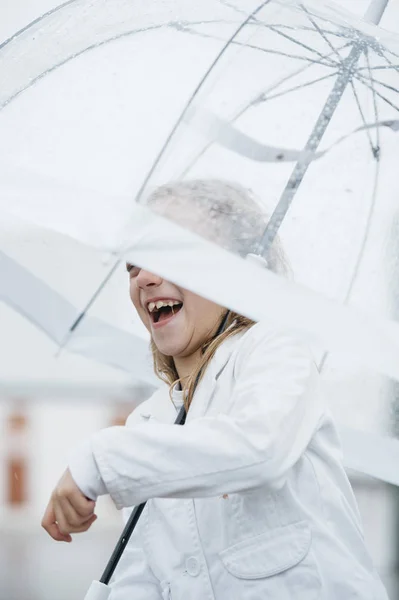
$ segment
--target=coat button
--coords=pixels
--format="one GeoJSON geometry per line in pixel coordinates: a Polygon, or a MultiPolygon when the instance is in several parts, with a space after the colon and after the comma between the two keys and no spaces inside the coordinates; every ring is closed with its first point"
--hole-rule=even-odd
{"type": "Polygon", "coordinates": [[[186,561],[186,567],[187,573],[191,576],[197,576],[200,572],[201,567],[199,561],[194,557],[188,557],[186,561]]]}

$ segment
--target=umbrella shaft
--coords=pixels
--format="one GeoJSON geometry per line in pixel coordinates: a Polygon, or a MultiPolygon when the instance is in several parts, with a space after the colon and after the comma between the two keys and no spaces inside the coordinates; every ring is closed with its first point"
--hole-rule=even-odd
{"type": "Polygon", "coordinates": [[[361,44],[355,44],[346,59],[342,63],[338,77],[330,94],[309,137],[304,149],[305,158],[297,162],[278,203],[272,215],[259,243],[258,253],[265,256],[270,248],[277,234],[282,222],[303,179],[312,160],[312,155],[317,149],[346,88],[353,76],[354,68],[363,50],[361,44]]]}
{"type": "MultiPolygon", "coordinates": [[[[116,545],[99,582],[100,584],[108,585],[127,545],[140,517],[146,505],[146,501],[134,508],[116,545]]],[[[184,405],[178,413],[175,424],[184,426],[186,418],[186,411],[184,405]]],[[[230,311],[228,311],[222,321],[215,337],[221,333],[225,328],[230,311]]],[[[200,378],[200,372],[197,376],[195,383],[196,388],[200,378]]]]}
{"type": "MultiPolygon", "coordinates": [[[[358,61],[363,50],[361,44],[355,44],[347,58],[342,63],[340,73],[308,140],[304,150],[311,153],[316,151],[347,86],[352,80],[354,66],[358,61]]],[[[265,257],[275,238],[296,193],[298,188],[302,181],[312,160],[311,156],[297,163],[291,175],[279,201],[260,240],[257,251],[265,257]]],[[[364,16],[365,21],[378,25],[387,7],[389,0],[372,0],[364,16]]]]}
{"type": "Polygon", "coordinates": [[[134,508],[126,525],[109,560],[100,580],[100,583],[108,585],[123,553],[138,521],[145,507],[146,503],[143,503],[134,508]]]}

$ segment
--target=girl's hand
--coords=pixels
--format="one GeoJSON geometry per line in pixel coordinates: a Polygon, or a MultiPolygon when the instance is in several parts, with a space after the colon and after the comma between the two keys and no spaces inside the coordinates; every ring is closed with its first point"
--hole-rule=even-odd
{"type": "Polygon", "coordinates": [[[59,541],[72,542],[71,533],[78,533],[87,531],[98,517],[94,514],[95,506],[95,502],[84,496],[73,480],[69,469],[67,469],[56,486],[52,494],[41,523],[43,527],[54,540],[59,541]]]}

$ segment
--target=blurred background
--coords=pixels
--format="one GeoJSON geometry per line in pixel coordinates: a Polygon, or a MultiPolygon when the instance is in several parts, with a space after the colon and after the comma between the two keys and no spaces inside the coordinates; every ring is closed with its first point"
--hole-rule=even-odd
{"type": "MultiPolygon", "coordinates": [[[[55,359],[56,347],[43,333],[0,301],[0,597],[9,600],[77,600],[83,597],[92,579],[99,578],[121,530],[121,517],[107,498],[100,500],[98,507],[99,519],[87,534],[75,536],[72,544],[58,544],[52,541],[39,526],[51,490],[66,467],[70,450],[91,433],[103,427],[123,423],[130,412],[151,393],[150,387],[134,385],[129,374],[65,352],[55,359]]],[[[367,543],[376,565],[388,589],[391,600],[399,599],[399,522],[398,489],[351,471],[350,475],[362,515],[367,543]]],[[[349,398],[354,410],[360,410],[356,417],[366,423],[375,419],[375,406],[382,397],[385,405],[390,407],[390,422],[398,402],[398,386],[376,378],[374,384],[365,384],[356,369],[349,369],[346,376],[335,377],[334,367],[324,372],[327,389],[336,404],[337,416],[347,410],[349,398]]],[[[14,0],[9,4],[2,0],[0,7],[0,43],[48,10],[58,5],[57,0],[14,0]]],[[[399,32],[399,2],[393,0],[380,25],[399,32]]],[[[364,14],[368,0],[337,0],[338,4],[358,15],[364,14]]]]}

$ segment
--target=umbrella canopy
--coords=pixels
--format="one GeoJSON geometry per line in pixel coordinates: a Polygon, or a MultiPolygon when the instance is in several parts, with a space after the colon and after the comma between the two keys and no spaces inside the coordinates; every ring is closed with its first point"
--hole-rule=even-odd
{"type": "MultiPolygon", "coordinates": [[[[125,258],[255,319],[269,318],[291,328],[324,351],[336,351],[323,363],[334,406],[351,404],[353,410],[344,422],[365,431],[389,433],[393,425],[389,377],[399,379],[399,325],[392,320],[397,299],[391,281],[397,267],[397,251],[391,229],[396,210],[393,187],[399,139],[397,91],[399,44],[395,36],[326,3],[284,1],[252,2],[152,3],[151,7],[117,1],[110,12],[108,3],[75,1],[56,9],[15,35],[0,48],[0,69],[4,83],[1,96],[0,133],[7,142],[1,164],[0,208],[7,213],[53,231],[51,248],[73,245],[77,250],[73,263],[72,253],[63,254],[61,278],[46,264],[56,264],[47,254],[39,261],[25,250],[16,231],[0,249],[78,308],[76,318],[59,339],[69,345],[90,317],[100,318],[112,327],[124,329],[130,320],[119,322],[123,311],[100,309],[107,295],[112,306],[117,295],[113,283],[122,272],[113,266],[125,258]],[[212,177],[234,179],[253,189],[273,218],[258,249],[266,253],[278,228],[298,283],[285,281],[200,237],[194,223],[183,228],[154,214],[143,204],[152,188],[173,178],[212,177]],[[84,280],[74,284],[74,267],[78,262],[84,280]]],[[[367,17],[378,20],[379,1],[367,17]]]]}

